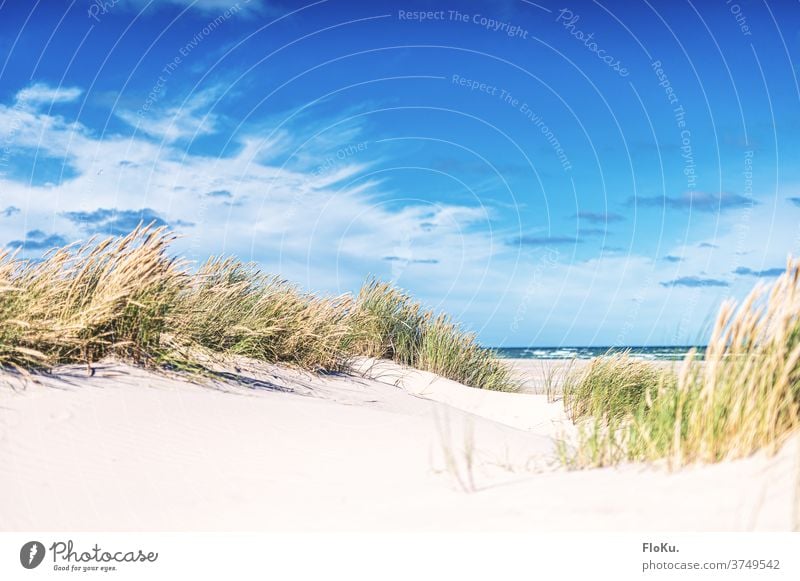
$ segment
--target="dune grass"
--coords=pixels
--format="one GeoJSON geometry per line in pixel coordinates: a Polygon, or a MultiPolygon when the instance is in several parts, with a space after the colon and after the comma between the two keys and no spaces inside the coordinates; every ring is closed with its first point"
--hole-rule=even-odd
{"type": "Polygon", "coordinates": [[[425,310],[405,292],[380,281],[369,281],[356,296],[321,297],[302,291],[292,284],[232,258],[212,258],[194,273],[186,262],[169,254],[175,236],[164,228],[141,227],[124,237],[96,240],[51,251],[38,261],[24,261],[9,253],[0,253],[0,366],[25,371],[47,369],[62,363],[83,363],[89,366],[103,357],[113,356],[141,364],[201,371],[209,356],[239,355],[270,362],[280,362],[315,371],[346,371],[355,356],[368,356],[392,359],[402,364],[428,370],[474,387],[507,390],[516,387],[505,367],[448,319],[425,310]]]}
{"type": "Polygon", "coordinates": [[[713,462],[750,455],[760,449],[774,451],[800,427],[800,261],[789,259],[786,270],[771,287],[758,285],[738,307],[730,300],[721,307],[702,362],[693,349],[676,368],[666,368],[653,363],[633,360],[625,354],[599,358],[584,369],[569,376],[564,384],[564,402],[569,415],[579,426],[580,436],[575,450],[565,456],[566,463],[579,467],[611,465],[622,461],[667,459],[672,467],[697,462],[713,462]]]}
{"type": "Polygon", "coordinates": [[[186,351],[198,346],[211,352],[240,355],[270,362],[286,362],[308,370],[340,370],[345,368],[348,360],[348,338],[350,334],[350,307],[353,301],[347,297],[321,298],[303,293],[288,282],[262,272],[253,265],[247,265],[233,259],[211,258],[197,273],[190,277],[172,307],[170,314],[172,341],[183,345],[186,351]]]}
{"type": "Polygon", "coordinates": [[[425,314],[419,304],[406,293],[387,283],[372,279],[364,284],[356,298],[353,314],[356,348],[363,355],[394,360],[402,364],[413,366],[416,362],[422,343],[423,329],[426,323],[425,314]]]}
{"type": "Polygon", "coordinates": [[[445,314],[437,314],[424,308],[407,294],[386,283],[371,280],[364,285],[356,299],[354,311],[355,331],[353,339],[357,353],[374,357],[392,359],[400,363],[419,369],[429,371],[469,386],[500,391],[516,391],[519,387],[506,365],[496,359],[492,352],[479,346],[474,335],[463,331],[445,314]]]}
{"type": "Polygon", "coordinates": [[[20,261],[8,253],[0,254],[0,365],[22,369],[41,368],[64,362],[93,362],[111,353],[142,364],[158,354],[162,335],[166,330],[170,310],[186,279],[183,263],[167,255],[167,249],[174,236],[164,230],[138,229],[127,236],[65,247],[51,252],[38,262],[20,261]]]}

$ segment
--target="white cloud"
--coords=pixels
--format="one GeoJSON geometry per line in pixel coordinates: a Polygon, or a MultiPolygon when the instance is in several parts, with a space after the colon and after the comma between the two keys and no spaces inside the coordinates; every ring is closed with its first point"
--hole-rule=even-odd
{"type": "Polygon", "coordinates": [[[216,87],[192,94],[182,105],[167,108],[161,112],[157,108],[151,111],[140,111],[120,110],[115,112],[118,117],[132,127],[145,134],[168,143],[180,140],[191,139],[214,133],[217,127],[218,115],[209,112],[213,107],[221,93],[222,87],[216,87]]]}
{"type": "Polygon", "coordinates": [[[17,103],[21,105],[35,107],[39,105],[43,105],[72,102],[78,99],[82,94],[83,90],[75,87],[54,87],[41,83],[37,83],[19,91],[15,98],[17,103]]]}
{"type": "Polygon", "coordinates": [[[227,10],[236,11],[237,14],[247,15],[255,13],[262,13],[270,8],[266,0],[160,0],[151,3],[150,0],[132,0],[124,4],[140,10],[146,7],[153,9],[169,5],[181,7],[188,7],[193,10],[204,13],[222,13],[227,10]]]}

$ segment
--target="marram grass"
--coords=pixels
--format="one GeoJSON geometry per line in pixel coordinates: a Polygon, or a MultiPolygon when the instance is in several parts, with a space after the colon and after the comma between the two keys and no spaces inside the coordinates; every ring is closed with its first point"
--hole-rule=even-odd
{"type": "Polygon", "coordinates": [[[42,370],[62,363],[83,363],[89,366],[103,357],[114,356],[145,365],[201,370],[209,355],[241,355],[269,362],[280,362],[315,371],[346,370],[355,356],[389,358],[482,389],[513,390],[516,386],[506,367],[445,317],[426,311],[407,294],[388,284],[370,280],[357,296],[319,297],[235,259],[212,258],[196,272],[190,271],[186,262],[168,253],[175,236],[163,228],[141,227],[126,236],[55,249],[36,262],[20,260],[8,252],[0,252],[0,366],[21,371],[42,370]]]}
{"type": "Polygon", "coordinates": [[[564,454],[565,462],[578,467],[611,465],[622,461],[667,459],[672,467],[697,462],[713,462],[750,455],[761,448],[773,452],[792,434],[800,429],[800,260],[789,259],[786,270],[772,286],[758,285],[738,307],[730,300],[721,307],[702,362],[698,360],[693,349],[677,367],[670,368],[632,359],[625,354],[600,357],[584,369],[569,375],[564,386],[564,402],[570,417],[577,423],[580,435],[576,448],[564,454]]]}
{"type": "Polygon", "coordinates": [[[491,351],[479,347],[473,335],[462,331],[447,315],[438,315],[424,309],[408,295],[386,283],[372,280],[363,286],[355,302],[354,314],[356,334],[354,338],[356,351],[365,355],[381,358],[389,358],[409,366],[432,372],[467,385],[501,391],[516,391],[518,387],[506,366],[495,358],[491,351]]]}
{"type": "Polygon", "coordinates": [[[229,353],[271,362],[284,362],[314,370],[339,370],[346,366],[348,355],[347,349],[351,318],[349,312],[353,301],[347,297],[321,298],[303,293],[287,282],[261,272],[253,266],[230,259],[210,259],[198,272],[187,279],[187,283],[176,298],[170,311],[172,342],[182,342],[188,350],[197,345],[213,353],[229,353]]]}
{"type": "Polygon", "coordinates": [[[170,310],[186,280],[183,263],[167,255],[166,250],[174,236],[162,230],[141,229],[125,237],[56,249],[37,262],[20,261],[8,253],[0,253],[0,365],[24,369],[47,367],[58,362],[91,362],[111,353],[143,363],[158,353],[162,336],[167,327],[170,310]]]}

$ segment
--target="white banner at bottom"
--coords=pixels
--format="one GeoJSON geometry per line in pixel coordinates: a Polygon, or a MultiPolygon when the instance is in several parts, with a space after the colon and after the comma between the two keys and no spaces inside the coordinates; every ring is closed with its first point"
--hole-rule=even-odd
{"type": "Polygon", "coordinates": [[[381,580],[496,580],[579,579],[590,580],[665,579],[800,580],[800,533],[674,533],[580,534],[558,533],[505,534],[383,533],[375,534],[285,533],[40,533],[0,533],[0,580],[73,579],[78,580],[201,579],[249,580],[254,579],[307,580],[322,579],[381,580]]]}

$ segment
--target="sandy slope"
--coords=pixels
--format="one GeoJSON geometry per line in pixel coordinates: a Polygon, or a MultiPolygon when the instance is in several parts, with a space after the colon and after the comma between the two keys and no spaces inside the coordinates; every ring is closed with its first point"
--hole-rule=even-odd
{"type": "Polygon", "coordinates": [[[107,363],[90,379],[81,368],[62,368],[57,377],[24,386],[10,375],[0,376],[0,530],[686,530],[787,530],[793,526],[799,451],[795,441],[774,458],[759,457],[671,474],[642,466],[568,473],[553,465],[553,438],[570,430],[558,404],[548,404],[544,396],[532,393],[506,394],[471,389],[426,373],[405,371],[390,363],[363,361],[361,368],[369,377],[332,376],[317,377],[274,366],[246,363],[225,380],[201,387],[175,376],[158,375],[120,364],[107,363]]]}

